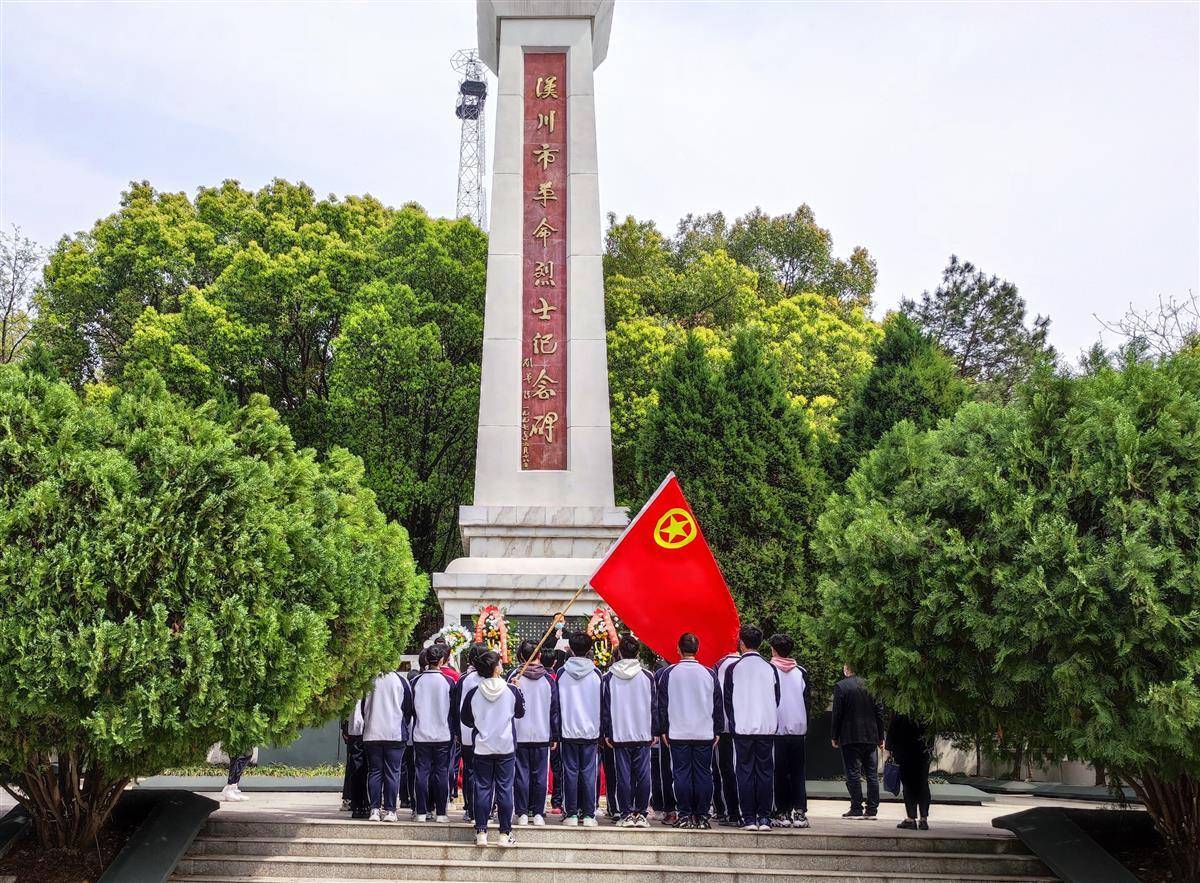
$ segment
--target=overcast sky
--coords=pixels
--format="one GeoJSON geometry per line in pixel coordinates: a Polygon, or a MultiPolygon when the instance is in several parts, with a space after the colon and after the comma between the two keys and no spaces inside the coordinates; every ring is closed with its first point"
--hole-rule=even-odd
{"type": "MultiPolygon", "coordinates": [[[[609,54],[596,79],[603,209],[655,220],[669,234],[682,214],[721,210],[732,217],[758,206],[778,214],[807,201],[842,255],[863,244],[878,262],[877,312],[935,285],[951,252],[1017,283],[1031,310],[1052,316],[1052,341],[1071,358],[1101,332],[1093,314],[1116,318],[1129,306],[1200,290],[1200,7],[1195,3],[932,4],[676,3],[618,0],[609,54]]],[[[307,181],[320,195],[370,193],[393,206],[414,199],[439,216],[454,212],[458,137],[451,52],[475,44],[475,3],[20,3],[3,0],[0,217],[47,245],[111,212],[130,179],[147,179],[160,189],[188,191],[232,177],[255,189],[276,176],[307,181]]]]}

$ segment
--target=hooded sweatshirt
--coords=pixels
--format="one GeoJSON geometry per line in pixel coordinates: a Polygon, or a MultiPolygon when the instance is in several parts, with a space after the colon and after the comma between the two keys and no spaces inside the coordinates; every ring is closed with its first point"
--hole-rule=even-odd
{"type": "Polygon", "coordinates": [[[525,703],[525,714],[516,724],[517,743],[523,746],[542,747],[558,739],[560,728],[558,690],[555,680],[539,662],[530,662],[522,676],[520,668],[513,671],[509,678],[509,683],[521,690],[525,703]]]}
{"type": "MultiPolygon", "coordinates": [[[[461,720],[462,710],[467,694],[479,683],[480,679],[479,673],[472,668],[463,674],[455,684],[452,694],[452,703],[456,721],[461,720]]],[[[459,736],[461,745],[468,747],[472,745],[471,729],[464,723],[460,723],[459,728],[459,736]]]]}
{"type": "Polygon", "coordinates": [[[725,715],[731,734],[746,736],[774,736],[778,728],[778,711],[781,693],[779,670],[757,652],[747,652],[726,669],[722,686],[725,715]]]}
{"type": "Polygon", "coordinates": [[[778,671],[780,684],[780,700],[778,708],[777,735],[797,736],[806,735],[808,725],[807,708],[809,687],[806,670],[791,658],[775,657],[771,661],[778,671]]]}
{"type": "Polygon", "coordinates": [[[525,714],[524,700],[520,691],[498,676],[479,680],[466,696],[462,709],[462,723],[471,729],[475,754],[488,756],[513,754],[516,749],[515,721],[525,714]]]}
{"type": "Polygon", "coordinates": [[[379,675],[375,680],[371,691],[362,702],[363,712],[363,726],[362,735],[364,742],[379,741],[405,742],[409,734],[411,707],[411,687],[408,681],[397,672],[391,671],[379,675]]]}
{"type": "Polygon", "coordinates": [[[658,719],[657,692],[653,676],[643,668],[637,659],[622,659],[612,665],[607,673],[602,676],[601,703],[601,733],[616,744],[648,744],[654,736],[654,722],[658,719]]]}
{"type": "Polygon", "coordinates": [[[659,720],[657,731],[672,740],[691,741],[710,741],[722,730],[724,719],[720,692],[714,670],[705,666],[693,658],[685,658],[660,670],[657,674],[659,720]]]}
{"type": "Polygon", "coordinates": [[[412,739],[414,743],[442,743],[451,741],[453,722],[451,707],[451,697],[454,681],[439,669],[426,669],[418,674],[411,682],[412,690],[412,739]]]}
{"type": "Polygon", "coordinates": [[[571,657],[565,663],[557,679],[561,722],[561,738],[566,741],[583,742],[596,742],[600,735],[600,703],[601,679],[593,661],[585,657],[571,657]]]}

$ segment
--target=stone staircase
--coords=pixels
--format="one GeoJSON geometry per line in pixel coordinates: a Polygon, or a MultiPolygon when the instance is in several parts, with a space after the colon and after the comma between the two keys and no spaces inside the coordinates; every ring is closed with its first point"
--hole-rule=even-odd
{"type": "Polygon", "coordinates": [[[283,883],[287,881],[479,881],[483,883],[542,879],[551,883],[811,883],[910,883],[917,881],[973,881],[999,883],[1054,880],[1046,868],[1013,837],[898,831],[889,823],[854,823],[861,833],[781,830],[757,833],[730,829],[685,832],[656,825],[650,829],[528,827],[515,829],[519,843],[513,847],[474,847],[470,825],[403,822],[391,824],[354,821],[344,818],[296,818],[240,813],[213,816],[179,863],[171,880],[177,883],[283,883]]]}

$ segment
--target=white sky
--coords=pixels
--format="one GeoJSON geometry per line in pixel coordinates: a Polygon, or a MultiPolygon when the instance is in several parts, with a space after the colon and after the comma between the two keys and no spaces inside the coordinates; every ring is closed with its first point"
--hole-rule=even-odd
{"type": "MultiPolygon", "coordinates": [[[[1053,342],[1071,358],[1100,334],[1093,313],[1117,318],[1128,306],[1200,289],[1200,3],[915,4],[677,3],[618,0],[609,55],[596,77],[603,210],[655,219],[667,234],[683,214],[721,209],[733,217],[758,205],[775,214],[808,202],[842,254],[863,244],[878,261],[877,315],[904,296],[935,286],[951,251],[1017,283],[1031,310],[1051,314],[1053,342]]],[[[436,215],[453,212],[458,140],[451,52],[475,44],[475,3],[3,3],[0,7],[2,102],[0,122],[0,217],[46,245],[112,211],[130,179],[147,179],[160,189],[189,191],[231,177],[254,189],[276,176],[307,181],[320,195],[369,192],[392,205],[415,199],[436,215]]]]}

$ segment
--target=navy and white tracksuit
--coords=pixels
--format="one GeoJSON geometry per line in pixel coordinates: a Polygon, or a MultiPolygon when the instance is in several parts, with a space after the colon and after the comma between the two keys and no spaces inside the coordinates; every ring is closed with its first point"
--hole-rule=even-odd
{"type": "Polygon", "coordinates": [[[597,747],[600,736],[600,707],[601,677],[593,662],[585,657],[570,657],[560,670],[557,677],[561,726],[561,746],[564,786],[564,816],[595,817],[597,801],[597,747]]]}
{"type": "MultiPolygon", "coordinates": [[[[462,791],[464,808],[468,813],[472,811],[473,792],[472,779],[473,745],[470,729],[460,723],[455,737],[459,744],[462,763],[462,791]]],[[[455,683],[452,694],[452,700],[457,721],[461,721],[462,706],[469,691],[477,685],[481,679],[477,671],[470,669],[455,683]]]]}
{"type": "Polygon", "coordinates": [[[651,788],[650,769],[650,746],[658,717],[657,687],[654,676],[640,665],[636,659],[618,661],[602,676],[601,703],[601,728],[603,736],[613,743],[615,781],[608,784],[610,794],[616,791],[616,806],[622,816],[647,814],[651,788]]]}
{"type": "Polygon", "coordinates": [[[778,709],[780,701],[780,682],[778,670],[757,652],[747,652],[726,669],[723,686],[725,713],[734,741],[740,807],[743,824],[769,824],[772,813],[774,774],[773,747],[778,725],[778,709]]]}
{"type": "Polygon", "coordinates": [[[371,809],[382,809],[386,812],[395,812],[399,789],[400,771],[405,745],[410,733],[411,685],[401,674],[393,671],[381,674],[375,679],[371,692],[363,699],[363,744],[368,761],[368,802],[371,809]]]}
{"type": "Polygon", "coordinates": [[[715,735],[721,731],[724,721],[721,693],[715,672],[694,659],[686,658],[661,670],[658,675],[659,733],[668,737],[678,813],[682,816],[708,816],[713,796],[712,760],[715,735]]]}
{"type": "Polygon", "coordinates": [[[785,815],[794,811],[807,813],[806,772],[806,736],[808,725],[807,709],[809,688],[806,669],[796,663],[785,668],[776,661],[772,663],[778,670],[780,685],[780,699],[774,753],[775,777],[775,806],[778,813],[785,815]]]}
{"type": "Polygon", "coordinates": [[[520,690],[497,677],[480,680],[464,697],[461,714],[462,723],[471,729],[474,752],[473,780],[474,794],[472,800],[476,833],[485,832],[493,803],[498,809],[498,826],[501,833],[511,832],[513,809],[513,789],[516,749],[516,723],[525,713],[524,699],[520,690]]]}
{"type": "MultiPolygon", "coordinates": [[[[719,733],[714,766],[714,803],[719,813],[734,822],[740,821],[740,806],[734,758],[733,736],[729,731],[729,723],[726,718],[724,729],[719,733]]],[[[725,674],[729,666],[740,658],[740,654],[735,652],[726,655],[719,660],[715,667],[718,683],[723,685],[725,674]]]]}
{"type": "Polygon", "coordinates": [[[525,714],[516,722],[516,758],[514,796],[514,810],[517,815],[537,816],[544,815],[547,791],[550,743],[558,741],[560,727],[558,689],[554,676],[537,662],[528,664],[522,676],[519,669],[510,675],[509,683],[521,690],[525,704],[525,714]]]}
{"type": "Polygon", "coordinates": [[[414,761],[414,796],[415,810],[418,816],[434,813],[439,816],[446,816],[449,784],[450,749],[455,718],[452,704],[453,678],[438,669],[428,669],[421,672],[411,681],[413,713],[412,737],[414,761]]]}

